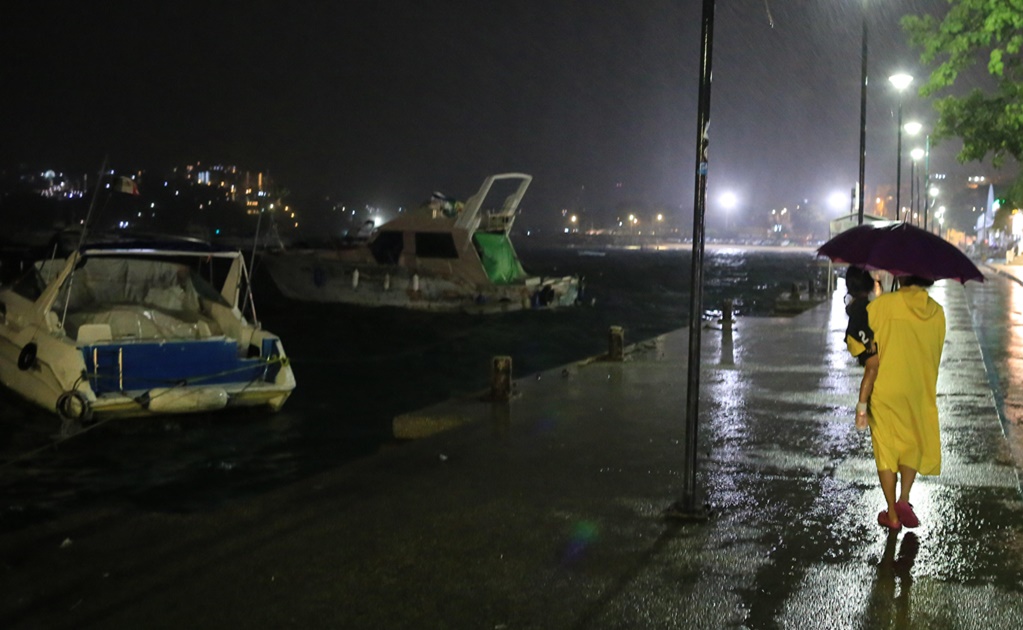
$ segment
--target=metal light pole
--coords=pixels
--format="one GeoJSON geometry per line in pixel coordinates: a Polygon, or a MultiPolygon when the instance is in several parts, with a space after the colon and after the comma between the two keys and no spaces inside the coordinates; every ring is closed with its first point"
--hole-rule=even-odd
{"type": "Polygon", "coordinates": [[[862,225],[864,216],[865,176],[866,115],[867,89],[867,68],[868,40],[867,19],[866,0],[863,1],[862,21],[861,70],[860,117],[859,160],[858,198],[857,205],[858,225],[862,225]]]}
{"type": "Polygon", "coordinates": [[[917,210],[917,160],[909,159],[909,209],[905,217],[909,225],[913,225],[913,215],[915,210],[917,210]]]}
{"type": "Polygon", "coordinates": [[[691,292],[689,318],[688,375],[684,442],[683,494],[681,499],[668,508],[666,516],[688,520],[701,520],[707,517],[707,512],[698,506],[696,486],[697,450],[701,348],[704,236],[704,225],[706,205],[706,185],[708,169],[708,131],[710,111],[713,28],[715,0],[703,0],[702,17],[700,71],[697,123],[692,259],[691,266],[691,292]]]}
{"type": "Polygon", "coordinates": [[[901,210],[901,175],[902,153],[902,92],[913,82],[913,77],[907,74],[899,73],[889,77],[889,80],[899,93],[898,114],[897,169],[896,194],[896,220],[900,220],[901,210]]]}
{"type": "MultiPolygon", "coordinates": [[[[914,213],[916,212],[919,199],[919,184],[916,179],[915,170],[911,169],[911,190],[909,208],[909,215],[910,223],[914,225],[914,213]]],[[[908,135],[914,137],[919,134],[923,126],[921,123],[914,121],[908,121],[901,127],[908,135]]],[[[915,161],[919,159],[917,152],[922,150],[914,148],[911,152],[911,160],[915,161]]],[[[915,164],[910,165],[915,167],[915,164]]]]}
{"type": "Polygon", "coordinates": [[[925,163],[924,211],[923,222],[923,227],[925,231],[928,230],[928,217],[930,210],[930,201],[931,197],[930,192],[929,153],[929,134],[925,134],[925,153],[924,157],[925,163]]]}
{"type": "Polygon", "coordinates": [[[920,225],[919,209],[920,201],[920,183],[918,180],[915,168],[917,162],[924,157],[924,150],[918,147],[911,150],[911,191],[916,191],[911,193],[910,214],[911,224],[920,225]]]}

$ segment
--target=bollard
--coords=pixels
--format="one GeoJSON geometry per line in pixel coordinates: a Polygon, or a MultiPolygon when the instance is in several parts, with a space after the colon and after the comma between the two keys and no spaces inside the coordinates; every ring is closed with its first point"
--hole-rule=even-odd
{"type": "Polygon", "coordinates": [[[420,289],[419,284],[419,278],[418,274],[414,274],[412,278],[412,291],[415,292],[419,292],[420,289]]]}
{"type": "Polygon", "coordinates": [[[492,358],[491,371],[491,389],[490,400],[500,402],[507,402],[511,399],[512,385],[512,357],[508,356],[496,356],[492,358]]]}
{"type": "Polygon", "coordinates": [[[353,289],[358,288],[359,280],[359,270],[355,269],[352,274],[352,285],[353,289]]]}
{"type": "Polygon", "coordinates": [[[389,273],[385,274],[384,283],[383,287],[386,292],[390,289],[390,277],[389,273]]]}
{"type": "Polygon", "coordinates": [[[609,341],[608,358],[613,361],[622,361],[624,358],[624,329],[620,326],[611,326],[609,330],[609,341]]]}
{"type": "Polygon", "coordinates": [[[733,300],[729,299],[725,299],[723,303],[722,311],[722,315],[721,322],[724,324],[731,324],[733,321],[733,300]]]}

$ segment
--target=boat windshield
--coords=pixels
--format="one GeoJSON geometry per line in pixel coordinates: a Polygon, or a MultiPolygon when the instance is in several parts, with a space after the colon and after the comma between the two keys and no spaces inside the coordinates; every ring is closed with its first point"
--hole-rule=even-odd
{"type": "MultiPolygon", "coordinates": [[[[63,311],[66,302],[68,313],[80,311],[100,309],[113,305],[134,305],[182,314],[200,314],[203,300],[229,306],[221,295],[188,264],[176,260],[111,257],[85,258],[56,300],[54,310],[63,311]]],[[[39,270],[45,279],[47,272],[57,274],[56,266],[45,265],[39,270]]]]}

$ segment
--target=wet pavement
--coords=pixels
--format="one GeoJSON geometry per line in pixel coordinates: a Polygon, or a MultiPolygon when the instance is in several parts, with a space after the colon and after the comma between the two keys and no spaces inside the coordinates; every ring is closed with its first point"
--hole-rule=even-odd
{"type": "Polygon", "coordinates": [[[829,303],[791,319],[753,318],[704,329],[698,485],[714,512],[707,521],[681,524],[663,513],[680,495],[682,483],[687,331],[677,331],[631,347],[626,362],[588,361],[516,379],[516,398],[509,404],[487,403],[468,395],[396,419],[396,431],[413,431],[440,425],[456,428],[396,447],[293,485],[199,512],[172,514],[107,507],[68,515],[0,539],[0,623],[6,628],[211,628],[215,627],[388,628],[834,628],[1018,628],[1023,626],[1023,512],[1018,473],[1020,358],[1023,285],[992,271],[985,285],[938,283],[930,294],[945,306],[948,330],[938,387],[944,458],[942,475],[918,478],[912,497],[922,526],[889,535],[876,526],[876,514],[883,505],[867,434],[852,427],[860,370],[847,356],[842,336],[846,321],[840,293],[829,303]]]}

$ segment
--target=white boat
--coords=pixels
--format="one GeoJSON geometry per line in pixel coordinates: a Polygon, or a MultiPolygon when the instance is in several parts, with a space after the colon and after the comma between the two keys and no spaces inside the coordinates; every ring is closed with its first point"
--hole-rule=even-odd
{"type": "Polygon", "coordinates": [[[497,312],[574,305],[580,297],[580,280],[577,276],[551,277],[529,276],[523,269],[509,236],[521,201],[533,177],[519,172],[487,176],[478,192],[462,204],[439,198],[381,225],[366,242],[331,250],[293,250],[267,254],[262,258],[279,290],[288,298],[303,301],[346,303],[367,306],[386,306],[437,311],[497,312]],[[495,182],[502,188],[514,190],[497,205],[490,203],[495,182]]]}
{"type": "Polygon", "coordinates": [[[82,246],[66,257],[38,262],[15,282],[0,291],[0,383],[26,399],[63,417],[67,427],[101,418],[209,411],[242,406],[264,406],[278,411],[295,388],[295,378],[279,338],[258,325],[248,286],[248,273],[241,253],[189,239],[152,241],[112,241],[82,246]],[[250,311],[253,324],[242,314],[250,311]]]}

